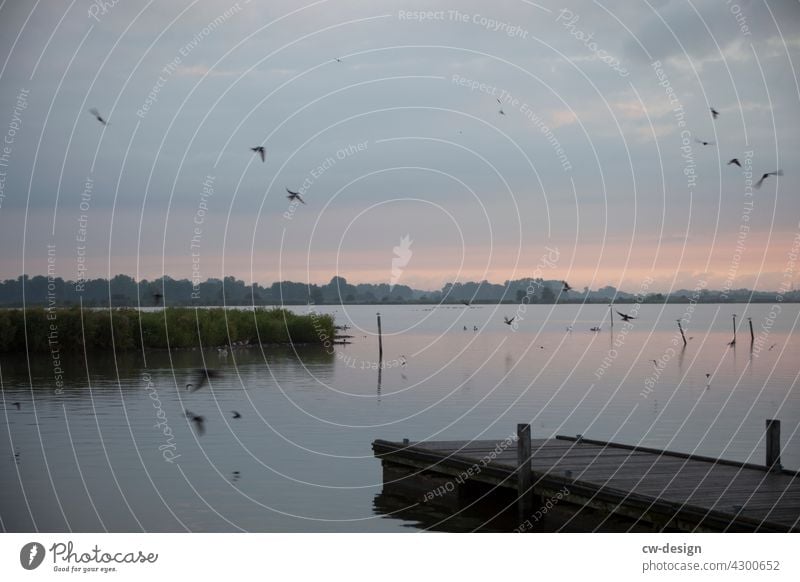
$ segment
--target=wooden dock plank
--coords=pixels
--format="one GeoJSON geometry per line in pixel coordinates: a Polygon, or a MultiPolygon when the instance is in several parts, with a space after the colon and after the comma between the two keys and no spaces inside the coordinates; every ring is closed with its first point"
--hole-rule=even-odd
{"type": "MultiPolygon", "coordinates": [[[[721,529],[726,522],[738,529],[798,530],[800,518],[800,479],[795,471],[771,471],[755,465],[667,451],[591,440],[558,437],[554,439],[531,439],[531,476],[534,489],[545,489],[567,484],[579,491],[585,502],[601,505],[615,499],[633,515],[642,512],[661,514],[672,509],[678,523],[688,524],[710,520],[721,529]]],[[[392,461],[403,462],[403,456],[416,459],[413,464],[417,468],[457,475],[459,470],[472,465],[482,469],[475,479],[509,488],[516,487],[517,446],[506,441],[439,441],[411,443],[392,453],[392,461]]],[[[387,448],[397,447],[398,443],[375,441],[385,443],[387,448]]]]}

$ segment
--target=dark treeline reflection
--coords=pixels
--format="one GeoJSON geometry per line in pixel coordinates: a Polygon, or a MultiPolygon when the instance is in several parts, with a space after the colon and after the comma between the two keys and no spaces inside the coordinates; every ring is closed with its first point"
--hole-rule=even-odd
{"type": "MultiPolygon", "coordinates": [[[[244,369],[266,370],[268,365],[275,372],[287,367],[295,368],[299,365],[317,370],[331,367],[335,359],[334,353],[318,346],[266,346],[262,348],[253,347],[234,350],[227,358],[219,357],[217,350],[182,349],[169,351],[127,352],[116,354],[106,352],[66,353],[58,360],[64,395],[74,391],[82,395],[91,382],[94,388],[114,386],[124,390],[140,390],[142,374],[148,374],[169,380],[172,376],[177,386],[185,387],[185,378],[199,368],[212,367],[225,373],[229,380],[244,369]]],[[[0,368],[5,387],[31,387],[38,392],[52,392],[55,388],[53,359],[50,354],[32,353],[26,356],[12,355],[0,356],[0,368]]]]}

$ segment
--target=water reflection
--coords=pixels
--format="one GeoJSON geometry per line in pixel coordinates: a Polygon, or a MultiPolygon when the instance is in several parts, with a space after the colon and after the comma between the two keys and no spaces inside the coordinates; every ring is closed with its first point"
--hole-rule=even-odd
{"type": "MultiPolygon", "coordinates": [[[[0,416],[7,425],[0,433],[0,506],[4,527],[12,531],[141,531],[391,531],[440,523],[415,513],[384,519],[390,503],[384,497],[380,463],[374,459],[369,445],[375,439],[453,440],[505,438],[518,422],[532,422],[536,438],[581,433],[594,438],[762,463],[764,419],[777,417],[783,421],[785,467],[800,466],[800,405],[796,396],[800,337],[794,333],[800,310],[789,304],[744,358],[729,346],[731,306],[698,306],[690,319],[682,319],[687,345],[675,323],[687,312],[684,305],[642,305],[630,328],[618,320],[608,334],[588,331],[610,316],[607,305],[531,306],[516,332],[502,322],[503,309],[483,305],[442,309],[418,306],[382,306],[384,366],[376,365],[375,308],[367,305],[339,308],[337,324],[352,325],[353,343],[330,352],[312,346],[235,348],[225,356],[214,350],[179,350],[170,352],[63,354],[64,391],[56,393],[52,362],[46,354],[0,356],[0,416]],[[184,390],[195,372],[204,367],[221,373],[196,393],[184,390]],[[204,418],[202,436],[185,410],[204,418]]],[[[755,305],[735,309],[761,327],[769,308],[755,305]]],[[[472,530],[476,523],[465,516],[436,528],[472,530]]]]}

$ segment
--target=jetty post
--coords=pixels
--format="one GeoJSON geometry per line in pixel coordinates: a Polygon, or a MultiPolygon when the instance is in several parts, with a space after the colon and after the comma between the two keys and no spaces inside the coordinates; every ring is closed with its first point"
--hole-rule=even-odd
{"type": "Polygon", "coordinates": [[[517,491],[518,521],[521,526],[529,517],[533,510],[533,494],[531,464],[532,451],[531,450],[531,428],[530,424],[517,424],[517,491]]]}
{"type": "Polygon", "coordinates": [[[766,419],[766,466],[770,471],[779,472],[783,469],[780,460],[780,420],[774,419],[766,419]]]}
{"type": "Polygon", "coordinates": [[[379,312],[377,314],[378,342],[379,344],[379,365],[382,364],[383,358],[382,336],[381,323],[381,316],[379,312]]]}
{"type": "Polygon", "coordinates": [[[754,342],[754,332],[753,328],[752,319],[751,317],[748,317],[749,328],[750,332],[751,340],[751,346],[754,342]]]}

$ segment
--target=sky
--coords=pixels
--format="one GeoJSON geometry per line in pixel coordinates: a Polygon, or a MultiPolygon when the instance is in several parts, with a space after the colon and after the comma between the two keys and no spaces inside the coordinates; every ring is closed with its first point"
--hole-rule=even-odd
{"type": "Polygon", "coordinates": [[[70,279],[113,276],[199,278],[231,276],[264,284],[284,279],[321,284],[339,275],[351,282],[395,282],[426,290],[469,280],[564,279],[577,289],[613,286],[628,291],[743,287],[769,290],[800,283],[800,262],[791,262],[800,236],[800,88],[796,66],[800,57],[800,4],[795,1],[505,1],[336,2],[176,0],[168,2],[4,0],[0,10],[0,279],[45,273],[70,279]],[[286,199],[286,188],[300,192],[305,204],[286,199]],[[266,148],[266,163],[249,149],[258,144],[266,148]],[[784,171],[753,188],[762,173],[784,171]],[[94,107],[109,124],[103,125],[88,112],[94,107]]]}

